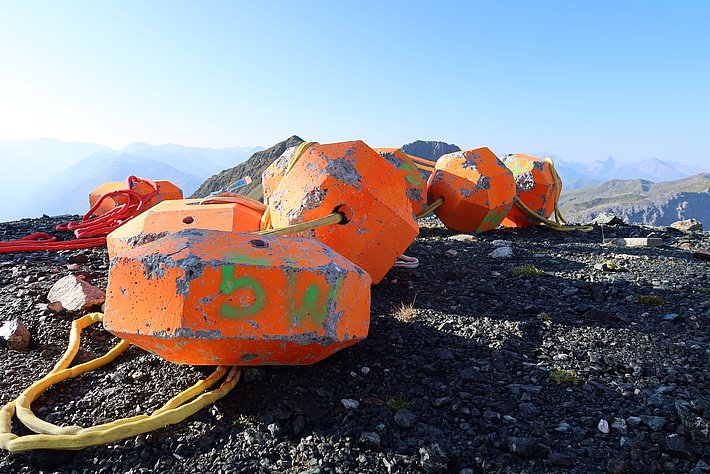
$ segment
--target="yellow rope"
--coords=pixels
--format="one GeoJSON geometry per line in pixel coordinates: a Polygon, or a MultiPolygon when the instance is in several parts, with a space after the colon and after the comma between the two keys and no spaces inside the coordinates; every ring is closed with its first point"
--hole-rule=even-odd
{"type": "MultiPolygon", "coordinates": [[[[302,142],[292,156],[283,175],[282,180],[286,178],[286,177],[301,157],[312,145],[316,145],[318,142],[302,142]]],[[[271,216],[271,203],[266,208],[262,216],[260,224],[260,230],[270,230],[273,226],[271,216]]]]}
{"type": "Polygon", "coordinates": [[[514,204],[527,215],[532,218],[546,225],[552,229],[558,231],[573,231],[578,230],[584,232],[589,232],[593,230],[593,226],[575,226],[562,224],[548,219],[536,213],[521,201],[518,196],[514,196],[514,204]]]}
{"type": "Polygon", "coordinates": [[[281,236],[308,230],[311,230],[319,227],[341,223],[345,220],[345,215],[340,212],[335,212],[326,216],[309,221],[284,227],[258,231],[256,234],[260,235],[281,236]]]}
{"type": "Polygon", "coordinates": [[[554,203],[554,217],[555,221],[550,220],[538,214],[531,209],[515,195],[514,204],[529,217],[542,223],[554,230],[567,232],[578,230],[584,232],[589,232],[593,230],[593,226],[579,226],[567,225],[566,221],[563,217],[559,208],[559,197],[561,193],[561,181],[553,162],[550,158],[544,159],[550,166],[554,184],[553,195],[554,203]]]}
{"type": "Polygon", "coordinates": [[[442,205],[444,204],[444,199],[445,198],[441,197],[436,200],[424,210],[417,215],[417,219],[422,218],[432,213],[442,205]]]}
{"type": "Polygon", "coordinates": [[[73,322],[67,349],[61,359],[47,375],[33,384],[16,399],[6,404],[0,411],[0,448],[13,452],[37,449],[67,449],[74,450],[92,446],[110,443],[180,422],[210,404],[226,395],[236,384],[240,375],[239,367],[219,366],[212,375],[175,396],[151,415],[139,415],[87,428],[77,426],[59,427],[37,418],[31,410],[31,403],[54,384],[79,375],[108,364],[128,348],[129,344],[125,340],[118,344],[103,356],[85,363],[67,369],[79,349],[80,335],[83,329],[103,319],[103,313],[91,313],[73,322]],[[30,429],[38,434],[19,437],[11,432],[11,420],[16,411],[20,420],[30,429]],[[201,393],[215,383],[227,373],[220,387],[205,393],[201,393]]]}

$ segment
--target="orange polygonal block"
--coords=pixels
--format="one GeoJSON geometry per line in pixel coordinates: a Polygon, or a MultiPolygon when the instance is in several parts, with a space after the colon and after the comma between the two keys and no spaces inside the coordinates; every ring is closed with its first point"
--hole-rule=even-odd
{"type": "Polygon", "coordinates": [[[408,155],[398,148],[375,148],[376,151],[399,172],[404,180],[405,188],[407,197],[412,207],[412,211],[416,217],[426,206],[426,187],[425,182],[419,170],[408,155]]]}
{"type": "MultiPolygon", "coordinates": [[[[557,177],[560,184],[558,189],[555,184],[555,171],[550,161],[543,159],[521,154],[510,154],[503,157],[501,161],[512,171],[516,185],[516,192],[519,199],[538,215],[547,218],[554,212],[555,202],[561,191],[561,180],[557,177]]],[[[539,224],[539,221],[533,220],[517,207],[513,206],[507,216],[502,222],[503,227],[523,227],[539,224]]]]}
{"type": "Polygon", "coordinates": [[[323,244],[313,239],[202,230],[185,230],[122,253],[111,261],[103,326],[115,335],[172,362],[199,365],[261,365],[278,364],[293,365],[312,364],[365,338],[369,327],[371,279],[365,272],[323,244]]]}
{"type": "Polygon", "coordinates": [[[461,232],[482,232],[493,229],[499,225],[511,208],[515,194],[515,184],[512,173],[487,147],[457,152],[444,155],[437,160],[434,171],[430,175],[427,185],[428,202],[432,203],[439,198],[444,197],[444,203],[435,211],[440,220],[449,228],[461,232]]]}
{"type": "Polygon", "coordinates": [[[353,141],[330,144],[314,144],[304,151],[287,176],[280,183],[269,199],[273,226],[277,228],[323,217],[335,211],[342,211],[348,217],[345,223],[317,228],[314,233],[315,237],[369,273],[374,284],[378,283],[392,266],[399,255],[403,253],[418,234],[418,225],[412,213],[401,174],[374,150],[361,141],[353,141]]]}
{"type": "Polygon", "coordinates": [[[112,232],[107,237],[108,254],[111,259],[119,253],[140,245],[156,240],[169,234],[188,229],[199,229],[238,232],[258,231],[263,210],[259,210],[260,203],[254,201],[254,205],[250,207],[248,198],[240,197],[245,203],[213,203],[200,205],[201,199],[173,200],[161,202],[152,208],[127,222],[112,232]]]}
{"type": "MultiPolygon", "coordinates": [[[[131,189],[142,196],[150,194],[154,189],[148,182],[141,180],[135,180],[129,188],[128,182],[121,182],[117,181],[104,183],[92,191],[89,196],[90,207],[93,207],[103,195],[111,192],[131,189]]],[[[158,194],[145,203],[143,210],[147,209],[162,201],[181,199],[184,197],[181,189],[169,181],[154,181],[158,189],[158,194]]],[[[101,215],[122,204],[129,202],[126,196],[118,195],[105,199],[95,211],[95,215],[101,215]]]]}

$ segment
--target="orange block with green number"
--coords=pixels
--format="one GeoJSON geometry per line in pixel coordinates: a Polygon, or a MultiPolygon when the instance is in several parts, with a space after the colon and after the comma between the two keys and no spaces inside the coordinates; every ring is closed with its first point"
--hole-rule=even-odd
{"type": "MultiPolygon", "coordinates": [[[[143,196],[150,194],[155,189],[146,181],[139,179],[130,183],[117,181],[104,183],[92,191],[89,196],[90,207],[93,207],[103,195],[112,192],[130,189],[143,196]]],[[[160,202],[168,200],[183,199],[183,194],[181,189],[169,181],[155,181],[158,191],[157,195],[148,201],[144,209],[148,209],[160,202]]],[[[127,197],[118,195],[105,199],[95,211],[95,215],[101,215],[122,204],[124,204],[128,201],[127,197]]]]}
{"type": "Polygon", "coordinates": [[[109,258],[113,258],[119,253],[140,245],[156,240],[169,234],[188,229],[199,229],[238,232],[258,231],[264,207],[261,203],[239,195],[239,202],[220,202],[200,205],[203,199],[172,200],[162,202],[122,225],[107,236],[107,245],[109,258]]]}
{"type": "MultiPolygon", "coordinates": [[[[549,160],[521,154],[510,154],[503,157],[501,161],[512,171],[516,185],[516,191],[518,198],[532,210],[539,215],[546,218],[550,217],[554,211],[556,198],[558,199],[562,188],[560,179],[549,160]],[[556,177],[559,185],[555,184],[556,177]]],[[[533,220],[517,207],[513,206],[507,216],[502,222],[503,227],[523,227],[539,224],[539,221],[533,220]]]]}
{"type": "Polygon", "coordinates": [[[371,279],[364,271],[316,240],[283,236],[279,237],[209,230],[184,230],[122,253],[111,261],[103,326],[115,335],[172,362],[197,365],[295,365],[312,364],[365,338],[369,327],[371,279]]]}
{"type": "Polygon", "coordinates": [[[402,174],[376,152],[362,141],[353,141],[329,144],[315,144],[306,149],[289,173],[279,184],[268,199],[274,228],[295,224],[325,216],[337,210],[347,215],[347,222],[315,229],[314,236],[371,275],[373,283],[378,283],[392,266],[399,255],[403,253],[418,234],[418,225],[412,213],[402,174]]]}
{"type": "Polygon", "coordinates": [[[427,199],[430,204],[440,198],[444,198],[444,203],[435,211],[440,220],[449,228],[461,232],[483,232],[498,227],[511,208],[515,194],[515,182],[511,171],[486,147],[451,153],[438,158],[427,184],[427,199]]]}
{"type": "Polygon", "coordinates": [[[399,172],[404,180],[405,190],[408,199],[412,207],[412,211],[416,217],[426,206],[426,184],[419,170],[408,155],[398,148],[374,148],[378,153],[399,172]]]}

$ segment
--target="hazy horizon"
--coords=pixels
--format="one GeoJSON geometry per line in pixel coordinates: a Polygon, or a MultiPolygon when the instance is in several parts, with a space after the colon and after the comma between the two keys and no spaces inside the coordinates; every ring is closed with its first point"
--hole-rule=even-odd
{"type": "Polygon", "coordinates": [[[710,63],[703,61],[710,36],[704,25],[710,5],[702,2],[604,1],[585,4],[559,1],[443,2],[274,3],[217,1],[202,5],[185,2],[0,1],[0,139],[56,138],[60,140],[105,144],[116,150],[137,141],[154,144],[169,143],[198,147],[269,146],[294,133],[322,143],[360,139],[373,146],[394,146],[417,139],[442,140],[465,148],[487,146],[497,153],[548,150],[570,161],[587,162],[612,156],[630,163],[653,158],[697,165],[710,161],[709,95],[710,63]]]}

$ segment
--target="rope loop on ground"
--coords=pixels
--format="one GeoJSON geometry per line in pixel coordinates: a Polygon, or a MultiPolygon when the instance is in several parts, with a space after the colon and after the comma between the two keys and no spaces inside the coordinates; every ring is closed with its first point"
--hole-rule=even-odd
{"type": "Polygon", "coordinates": [[[113,361],[129,347],[129,343],[123,340],[102,356],[85,363],[69,368],[79,348],[80,336],[83,329],[103,320],[103,313],[92,313],[73,321],[67,350],[51,371],[41,379],[33,383],[14,400],[6,404],[0,411],[0,448],[13,452],[41,449],[75,450],[93,446],[106,444],[161,428],[181,421],[226,395],[237,383],[241,373],[238,367],[219,366],[208,378],[199,381],[191,387],[179,393],[150,415],[145,414],[116,420],[111,422],[86,428],[75,426],[60,427],[37,418],[31,410],[31,403],[54,384],[77,376],[103,366],[113,361]],[[17,436],[11,432],[11,422],[15,414],[26,427],[38,434],[23,436],[17,436]],[[202,393],[218,382],[225,377],[219,388],[202,393]]]}

